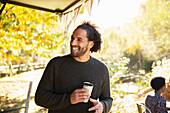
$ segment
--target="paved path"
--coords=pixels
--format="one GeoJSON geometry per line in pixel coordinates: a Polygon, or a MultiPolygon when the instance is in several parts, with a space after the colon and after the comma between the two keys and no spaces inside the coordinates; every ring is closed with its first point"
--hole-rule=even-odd
{"type": "Polygon", "coordinates": [[[18,74],[11,77],[6,77],[0,78],[0,81],[33,81],[32,93],[30,94],[35,93],[35,91],[39,82],[39,81],[41,78],[44,71],[44,69],[38,69],[40,70],[35,70],[31,71],[18,74]]]}

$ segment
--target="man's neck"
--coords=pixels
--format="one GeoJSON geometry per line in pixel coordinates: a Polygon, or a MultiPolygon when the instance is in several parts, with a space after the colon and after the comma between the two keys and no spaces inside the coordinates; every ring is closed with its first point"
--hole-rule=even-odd
{"type": "Polygon", "coordinates": [[[86,62],[90,59],[90,55],[86,56],[82,56],[78,57],[72,57],[77,61],[82,62],[86,62]]]}

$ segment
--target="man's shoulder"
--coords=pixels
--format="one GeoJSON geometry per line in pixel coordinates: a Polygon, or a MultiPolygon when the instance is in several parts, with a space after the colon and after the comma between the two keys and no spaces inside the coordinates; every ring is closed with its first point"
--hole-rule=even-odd
{"type": "Polygon", "coordinates": [[[151,100],[155,98],[155,97],[151,95],[147,95],[146,99],[151,100]]]}
{"type": "Polygon", "coordinates": [[[54,57],[49,61],[52,62],[63,62],[65,60],[70,58],[70,55],[64,55],[62,56],[58,56],[54,57]]]}
{"type": "Polygon", "coordinates": [[[161,100],[166,101],[165,97],[161,96],[160,95],[161,100]]]}
{"type": "Polygon", "coordinates": [[[150,103],[157,103],[157,101],[156,97],[151,95],[147,95],[145,102],[147,102],[147,104],[150,103]]]}
{"type": "Polygon", "coordinates": [[[102,61],[93,57],[92,56],[93,62],[94,64],[99,66],[102,67],[106,67],[107,68],[106,64],[102,61]]]}

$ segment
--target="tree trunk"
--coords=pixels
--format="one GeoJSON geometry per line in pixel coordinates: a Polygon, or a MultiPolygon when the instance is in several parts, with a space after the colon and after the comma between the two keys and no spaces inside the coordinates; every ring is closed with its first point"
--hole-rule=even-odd
{"type": "Polygon", "coordinates": [[[63,54],[67,53],[66,52],[67,47],[67,43],[66,43],[68,39],[68,30],[67,28],[64,32],[64,41],[65,39],[64,43],[65,42],[63,46],[62,53],[63,54]]]}
{"type": "Polygon", "coordinates": [[[65,24],[64,35],[64,41],[65,39],[64,43],[65,42],[62,49],[62,54],[66,54],[67,47],[68,35],[68,31],[71,24],[73,20],[72,18],[69,23],[66,25],[65,24]]]}

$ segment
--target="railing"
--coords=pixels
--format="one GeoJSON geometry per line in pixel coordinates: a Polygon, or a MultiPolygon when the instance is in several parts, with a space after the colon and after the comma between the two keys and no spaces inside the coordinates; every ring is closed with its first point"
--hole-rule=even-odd
{"type": "Polygon", "coordinates": [[[1,88],[0,91],[1,93],[0,95],[1,99],[0,97],[1,104],[0,102],[1,107],[0,108],[0,113],[12,113],[16,111],[19,111],[24,108],[25,110],[25,112],[23,113],[28,113],[30,98],[31,100],[31,94],[32,86],[33,82],[31,81],[1,81],[0,84],[1,88]],[[18,101],[16,98],[23,98],[23,101],[18,101]],[[8,90],[6,90],[4,86],[8,87],[8,90]],[[27,91],[27,95],[26,97],[26,92],[24,91],[29,90],[27,91]],[[15,97],[14,96],[15,94],[15,97]]]}
{"type": "Polygon", "coordinates": [[[23,72],[34,70],[38,69],[45,68],[46,64],[47,63],[41,62],[37,62],[39,63],[32,63],[26,64],[14,65],[4,66],[0,66],[0,77],[6,76],[10,76],[23,72]]]}

